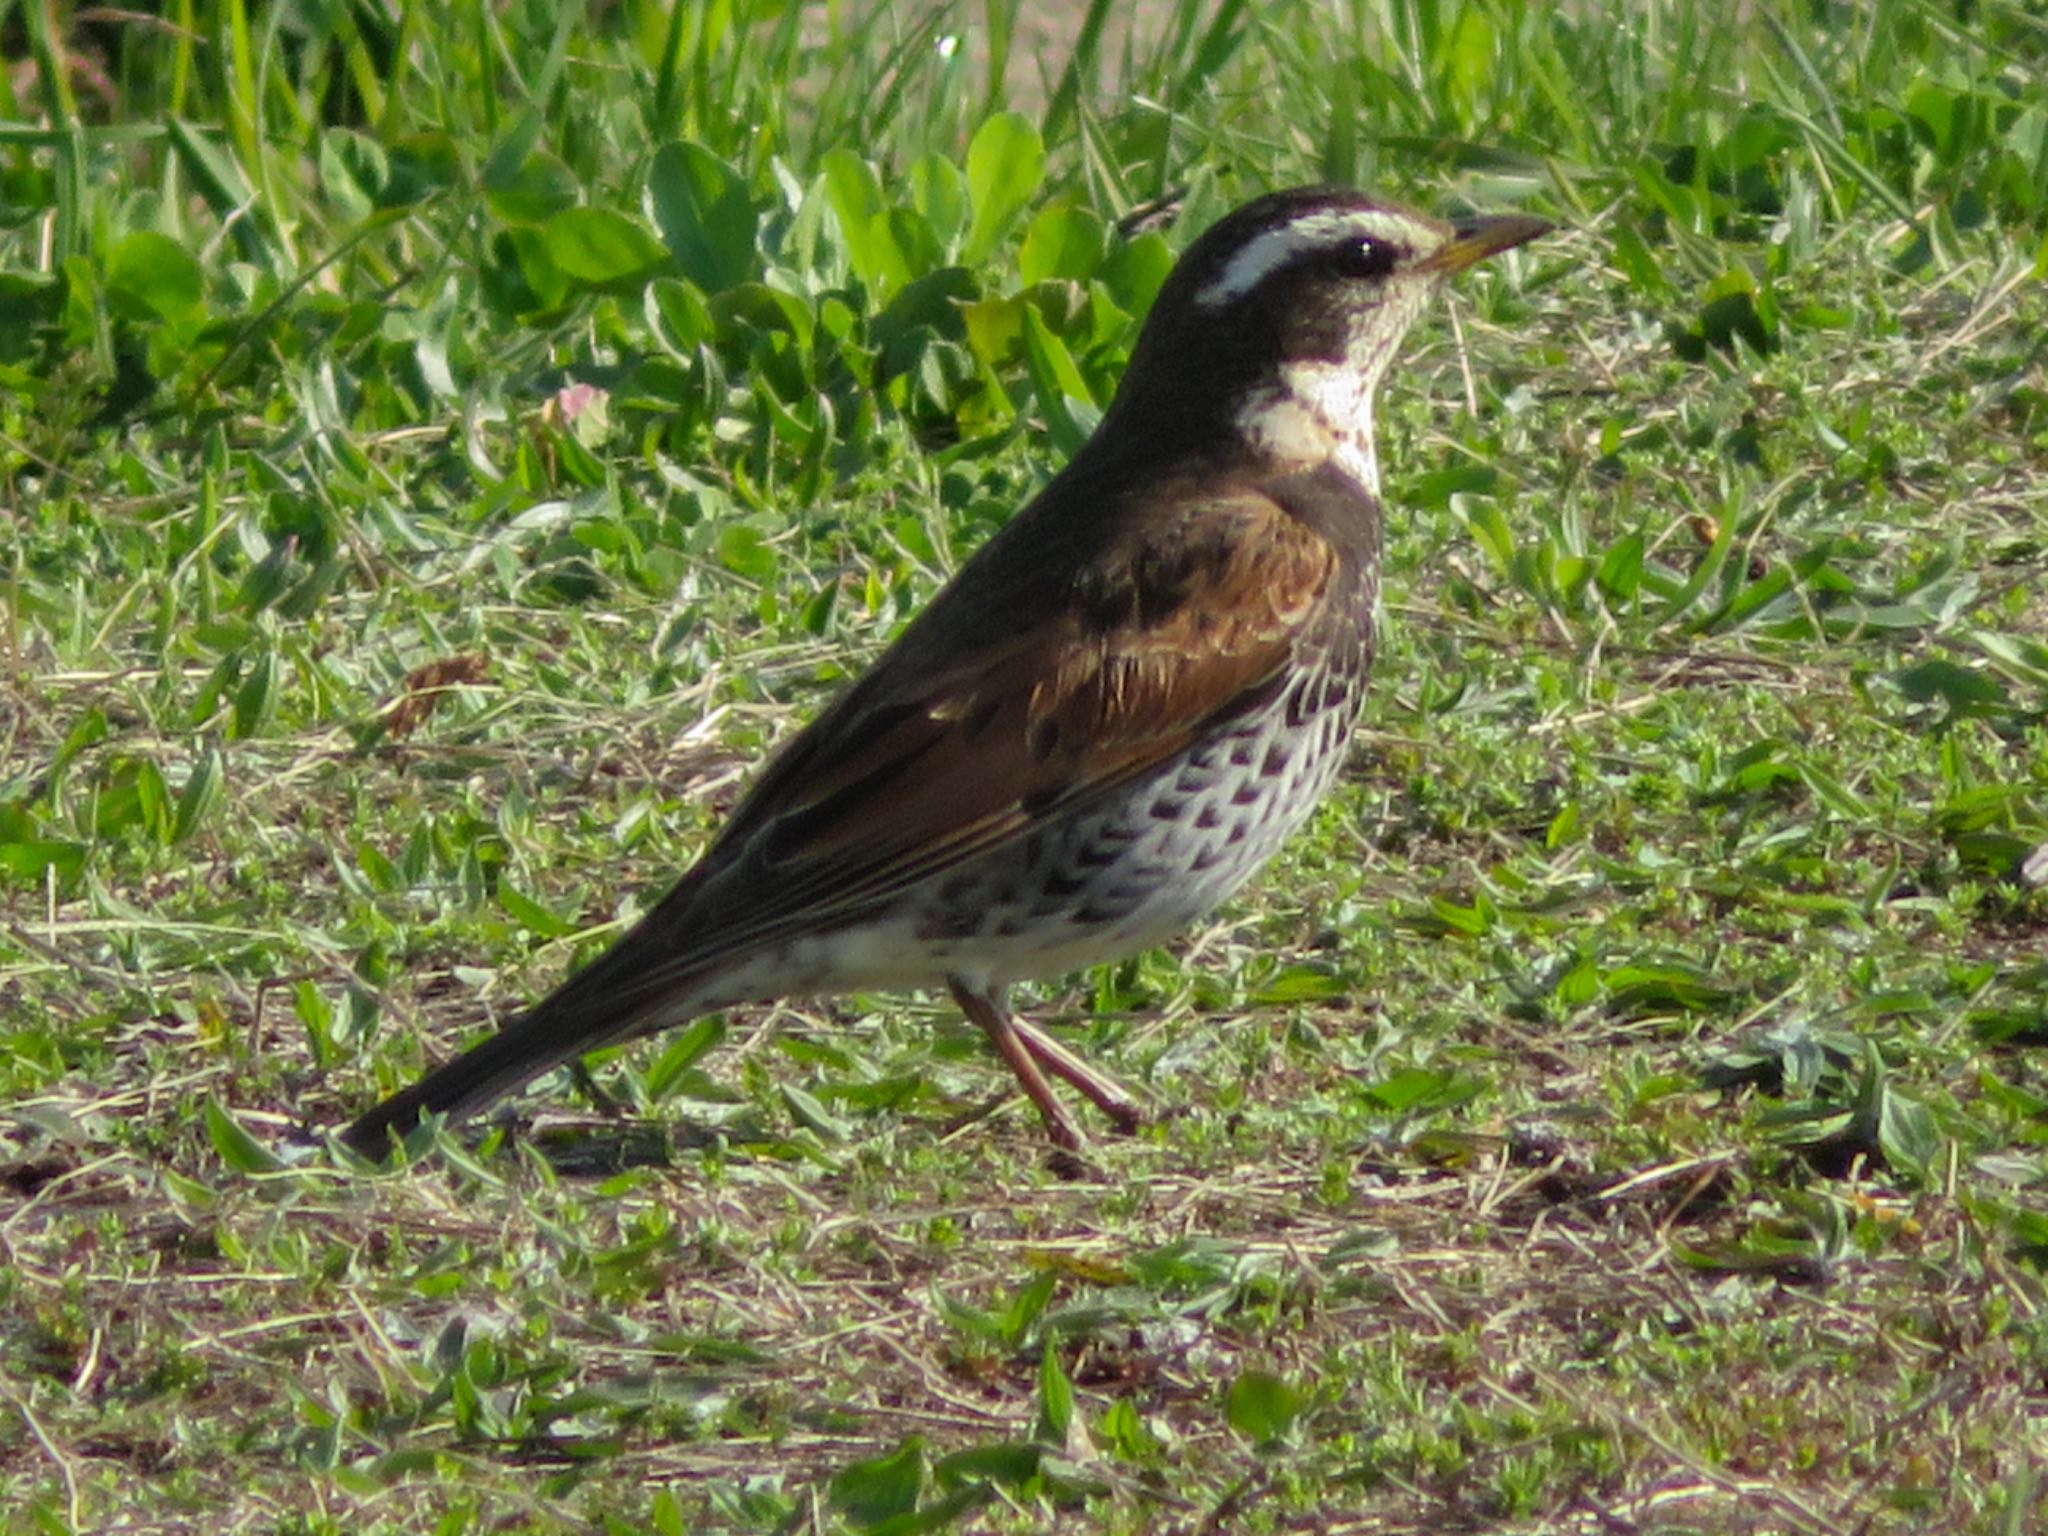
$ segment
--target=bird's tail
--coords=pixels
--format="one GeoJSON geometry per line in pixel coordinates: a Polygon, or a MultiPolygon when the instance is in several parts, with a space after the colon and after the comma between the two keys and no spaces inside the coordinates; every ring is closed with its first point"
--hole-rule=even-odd
{"type": "Polygon", "coordinates": [[[388,1153],[390,1132],[407,1133],[426,1114],[441,1114],[453,1122],[477,1114],[544,1073],[589,1052],[676,1023],[723,1004],[709,998],[703,985],[706,968],[700,963],[684,969],[675,963],[669,933],[651,917],[534,1007],[488,1039],[365,1112],[340,1134],[342,1143],[359,1156],[378,1161],[388,1153]]]}

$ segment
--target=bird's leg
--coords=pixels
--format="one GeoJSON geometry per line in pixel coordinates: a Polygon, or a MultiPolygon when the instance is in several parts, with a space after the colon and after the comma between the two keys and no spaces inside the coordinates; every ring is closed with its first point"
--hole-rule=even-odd
{"type": "Polygon", "coordinates": [[[1011,1027],[1020,1042],[1039,1064],[1080,1092],[1100,1109],[1122,1133],[1131,1134],[1141,1126],[1143,1114],[1139,1105],[1120,1084],[1093,1069],[1086,1061],[1048,1034],[1022,1018],[1011,1018],[1011,1027]]]}
{"type": "MultiPolygon", "coordinates": [[[[1010,1016],[1000,988],[974,987],[958,976],[948,976],[949,990],[967,1018],[981,1029],[1013,1073],[1024,1092],[1038,1110],[1056,1147],[1066,1153],[1078,1153],[1083,1140],[1070,1116],[1053,1093],[1022,1030],[1010,1016]]],[[[1032,1031],[1041,1044],[1048,1042],[1032,1031]]]]}

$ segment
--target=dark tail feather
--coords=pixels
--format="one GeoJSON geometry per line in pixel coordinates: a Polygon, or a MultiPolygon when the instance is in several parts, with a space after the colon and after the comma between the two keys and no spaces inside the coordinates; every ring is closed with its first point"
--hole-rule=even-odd
{"type": "Polygon", "coordinates": [[[404,1135],[426,1114],[441,1114],[453,1121],[475,1115],[544,1073],[585,1053],[685,1019],[691,993],[703,978],[700,967],[680,973],[664,959],[671,946],[644,924],[526,1013],[514,1019],[498,1033],[367,1111],[340,1134],[345,1147],[373,1162],[387,1156],[391,1131],[404,1135]]]}

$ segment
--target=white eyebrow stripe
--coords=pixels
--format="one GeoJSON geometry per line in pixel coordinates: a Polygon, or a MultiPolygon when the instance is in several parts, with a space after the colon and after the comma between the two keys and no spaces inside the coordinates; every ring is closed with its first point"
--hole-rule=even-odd
{"type": "Polygon", "coordinates": [[[1259,285],[1266,277],[1310,251],[1332,247],[1346,238],[1398,243],[1416,228],[1416,221],[1370,209],[1351,209],[1303,214],[1246,242],[1228,261],[1219,276],[1195,293],[1195,304],[1209,309],[1231,302],[1259,285]]]}

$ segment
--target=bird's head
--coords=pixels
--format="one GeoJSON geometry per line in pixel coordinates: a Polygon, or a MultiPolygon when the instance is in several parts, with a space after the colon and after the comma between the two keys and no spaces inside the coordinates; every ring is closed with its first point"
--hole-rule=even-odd
{"type": "Polygon", "coordinates": [[[1207,230],[1185,252],[1157,296],[1112,412],[1150,432],[1209,440],[1222,452],[1247,454],[1274,470],[1309,468],[1334,459],[1376,493],[1371,406],[1377,386],[1403,337],[1439,283],[1457,271],[1545,232],[1545,222],[1517,214],[1449,222],[1385,203],[1346,188],[1306,187],[1268,194],[1235,210],[1207,230]]]}

